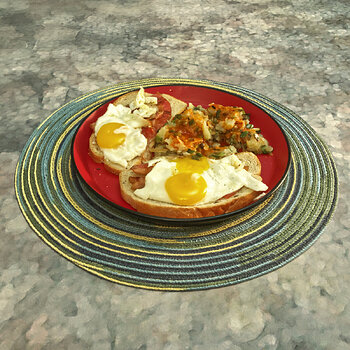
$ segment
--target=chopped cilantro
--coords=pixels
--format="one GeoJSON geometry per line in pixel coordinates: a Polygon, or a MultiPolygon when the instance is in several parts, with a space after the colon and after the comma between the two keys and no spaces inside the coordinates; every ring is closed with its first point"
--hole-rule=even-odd
{"type": "Polygon", "coordinates": [[[234,135],[232,135],[232,137],[228,140],[230,144],[231,145],[235,145],[236,143],[236,139],[234,135]]]}
{"type": "Polygon", "coordinates": [[[221,158],[225,156],[225,152],[215,152],[217,153],[213,153],[211,156],[217,159],[221,158]]]}
{"type": "Polygon", "coordinates": [[[267,149],[267,145],[262,145],[261,148],[262,153],[264,154],[268,154],[269,152],[268,147],[267,149]]]}
{"type": "Polygon", "coordinates": [[[202,154],[198,152],[194,155],[193,154],[191,158],[195,160],[199,160],[202,156],[202,154]]]}
{"type": "Polygon", "coordinates": [[[158,135],[156,135],[155,140],[156,143],[158,143],[162,142],[163,139],[161,139],[163,138],[158,135]]]}

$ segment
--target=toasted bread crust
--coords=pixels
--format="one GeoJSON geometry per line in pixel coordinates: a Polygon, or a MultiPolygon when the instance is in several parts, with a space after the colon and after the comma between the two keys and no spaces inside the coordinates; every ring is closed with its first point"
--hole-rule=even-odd
{"type": "MultiPolygon", "coordinates": [[[[127,93],[117,98],[113,103],[114,105],[123,104],[121,105],[126,106],[130,105],[130,103],[134,101],[137,95],[137,91],[133,91],[128,93],[127,93]]],[[[145,96],[150,96],[150,94],[146,93],[145,92],[145,96]]]]}
{"type": "MultiPolygon", "coordinates": [[[[131,169],[120,173],[119,178],[122,198],[139,212],[150,215],[172,218],[197,218],[221,215],[226,213],[235,211],[244,207],[251,203],[261,192],[256,191],[243,187],[229,198],[219,200],[213,203],[191,206],[181,206],[173,204],[165,203],[153,200],[144,200],[136,196],[132,190],[129,180],[129,176],[136,176],[131,169]]],[[[259,159],[252,153],[248,152],[244,152],[237,155],[247,168],[247,170],[260,179],[261,165],[259,159]]]]}

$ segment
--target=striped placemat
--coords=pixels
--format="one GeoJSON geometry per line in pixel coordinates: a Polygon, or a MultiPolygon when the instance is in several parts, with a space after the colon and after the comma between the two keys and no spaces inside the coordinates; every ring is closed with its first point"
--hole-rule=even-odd
{"type": "Polygon", "coordinates": [[[126,285],[148,289],[175,291],[206,289],[234,284],[254,278],[279,268],[299,255],[312,245],[322,232],[335,208],[337,196],[337,175],[333,159],[327,147],[308,124],[285,107],[255,92],[233,85],[204,80],[178,79],[163,79],[135,80],[92,92],[74,100],[55,111],[31,135],[19,158],[15,178],[15,186],[18,203],[31,228],[51,248],[81,268],[110,281],[126,285]],[[259,205],[224,221],[194,226],[179,226],[163,223],[152,223],[120,209],[103,199],[81,180],[76,171],[72,158],[72,143],[76,132],[82,121],[98,107],[115,97],[140,86],[144,87],[181,84],[215,88],[243,97],[268,113],[280,124],[288,139],[291,150],[291,166],[284,182],[274,194],[259,205]]]}

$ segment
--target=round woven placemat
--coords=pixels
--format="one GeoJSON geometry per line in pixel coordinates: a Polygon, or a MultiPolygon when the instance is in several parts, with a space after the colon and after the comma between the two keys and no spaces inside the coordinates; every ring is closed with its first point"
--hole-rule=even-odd
{"type": "Polygon", "coordinates": [[[44,242],[57,252],[81,268],[105,279],[125,285],[149,289],[174,291],[207,289],[229,285],[245,281],[277,269],[301,254],[315,242],[333,213],[337,197],[337,176],[333,159],[325,144],[305,121],[283,106],[255,92],[233,85],[204,80],[164,79],[139,80],[123,83],[87,94],[63,106],[47,118],[31,135],[19,158],[15,178],[15,187],[18,202],[23,214],[31,227],[44,242]],[[258,106],[274,118],[283,129],[290,144],[291,152],[291,166],[284,182],[274,194],[258,206],[220,222],[194,226],[177,226],[150,222],[118,208],[100,197],[80,179],[73,163],[71,151],[75,133],[83,120],[97,108],[111,99],[141,86],[145,87],[182,84],[216,88],[242,97],[258,106]]]}

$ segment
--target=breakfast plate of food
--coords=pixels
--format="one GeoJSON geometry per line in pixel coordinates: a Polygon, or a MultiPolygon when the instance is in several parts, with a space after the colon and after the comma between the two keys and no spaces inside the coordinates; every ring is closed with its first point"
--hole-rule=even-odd
{"type": "Polygon", "coordinates": [[[286,176],[290,162],[290,151],[287,139],[279,124],[268,113],[244,98],[218,89],[189,85],[164,85],[153,87],[140,87],[108,101],[91,113],[82,123],[76,133],[73,145],[73,158],[79,174],[90,187],[105,199],[124,209],[144,217],[166,220],[205,221],[224,218],[258,204],[276,191],[286,176]]]}
{"type": "Polygon", "coordinates": [[[257,92],[228,83],[178,78],[151,78],[120,83],[90,92],[63,105],[46,118],[33,132],[19,156],[15,176],[15,192],[20,209],[31,228],[48,246],[79,267],[106,280],[129,286],[157,290],[186,291],[221,287],[250,280],[283,266],[307,250],[321,234],[335,209],[338,191],[338,180],[334,160],[327,146],[307,122],[286,107],[257,92]]]}

